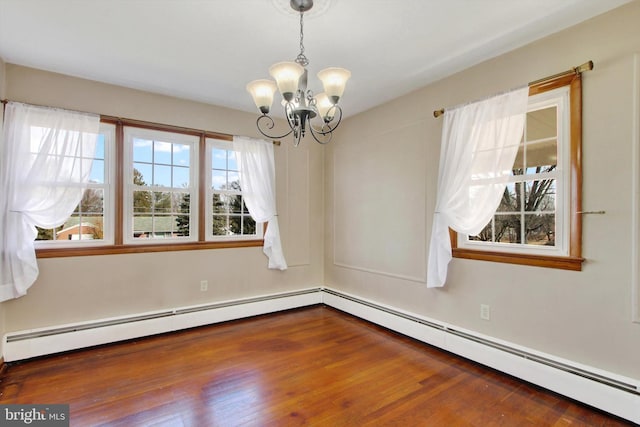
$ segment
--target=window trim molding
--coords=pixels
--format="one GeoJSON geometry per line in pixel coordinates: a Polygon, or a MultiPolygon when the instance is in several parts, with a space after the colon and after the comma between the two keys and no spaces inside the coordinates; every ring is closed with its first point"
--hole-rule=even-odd
{"type": "Polygon", "coordinates": [[[577,271],[581,271],[584,260],[582,256],[582,134],[582,95],[581,72],[549,80],[530,86],[529,91],[529,96],[549,91],[564,86],[569,86],[570,136],[570,142],[569,155],[570,155],[568,192],[569,202],[569,256],[564,256],[531,254],[462,248],[458,248],[458,236],[455,231],[450,230],[452,257],[457,258],[479,260],[577,271]]]}
{"type": "MultiPolygon", "coordinates": [[[[260,247],[264,246],[264,239],[254,239],[209,241],[205,240],[205,228],[203,220],[199,220],[196,232],[198,241],[184,242],[133,244],[124,242],[124,218],[125,168],[124,161],[125,157],[124,126],[160,131],[173,132],[199,137],[198,154],[198,171],[204,171],[206,166],[206,138],[211,138],[228,141],[233,141],[233,135],[184,127],[105,115],[101,115],[101,123],[115,125],[115,135],[114,160],[115,164],[113,182],[113,222],[114,240],[113,244],[66,247],[43,247],[35,249],[37,258],[50,258],[142,253],[235,248],[260,247]]],[[[198,177],[198,200],[205,200],[206,190],[206,174],[199,172],[198,177]]],[[[205,217],[205,203],[198,203],[198,214],[201,219],[205,217]]],[[[263,236],[266,229],[266,223],[263,228],[263,236]]]]}

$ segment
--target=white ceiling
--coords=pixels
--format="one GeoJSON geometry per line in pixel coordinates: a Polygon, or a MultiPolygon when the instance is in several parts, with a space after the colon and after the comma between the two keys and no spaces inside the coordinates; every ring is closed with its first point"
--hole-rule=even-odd
{"type": "MultiPolygon", "coordinates": [[[[244,85],[251,80],[268,77],[268,67],[275,62],[294,59],[299,51],[299,17],[289,6],[289,0],[0,0],[0,55],[6,62],[258,113],[244,85]]],[[[349,69],[353,74],[341,103],[346,115],[357,113],[409,92],[448,75],[619,6],[631,0],[315,0],[315,7],[304,16],[305,52],[309,60],[309,87],[317,92],[322,90],[315,74],[327,66],[339,66],[349,69]]]]}

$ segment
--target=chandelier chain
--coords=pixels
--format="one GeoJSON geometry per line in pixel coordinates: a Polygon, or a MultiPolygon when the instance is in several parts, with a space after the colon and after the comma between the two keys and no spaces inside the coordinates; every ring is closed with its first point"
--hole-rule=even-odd
{"type": "Polygon", "coordinates": [[[304,54],[304,46],[303,42],[304,36],[304,24],[303,19],[304,13],[302,12],[300,12],[300,53],[303,54],[304,54]]]}
{"type": "Polygon", "coordinates": [[[304,13],[301,9],[300,14],[300,52],[297,57],[295,61],[296,62],[304,67],[308,65],[309,62],[307,58],[304,53],[305,50],[304,45],[304,26],[303,19],[304,13]]]}

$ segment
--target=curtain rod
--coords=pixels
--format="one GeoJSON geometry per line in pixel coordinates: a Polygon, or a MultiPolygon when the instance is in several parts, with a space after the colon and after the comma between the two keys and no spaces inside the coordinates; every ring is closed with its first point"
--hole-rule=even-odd
{"type": "MultiPolygon", "coordinates": [[[[101,120],[120,122],[126,122],[135,126],[136,124],[144,126],[166,127],[169,132],[172,129],[180,131],[202,134],[218,135],[231,137],[235,136],[219,132],[207,131],[192,128],[149,122],[107,115],[100,114],[101,120]]],[[[277,146],[281,145],[281,140],[273,140],[272,143],[277,146]]],[[[11,100],[3,99],[0,102],[5,106],[11,100]]],[[[28,104],[40,107],[51,108],[58,108],[56,107],[46,106],[34,104],[28,104]]]]}
{"type": "MultiPolygon", "coordinates": [[[[552,80],[569,75],[573,74],[578,75],[585,71],[589,71],[593,69],[594,65],[592,60],[591,60],[569,70],[545,77],[528,83],[528,86],[533,86],[542,83],[546,81],[552,80]]],[[[438,110],[434,110],[433,113],[434,117],[437,118],[444,114],[445,110],[444,108],[438,110]]]]}

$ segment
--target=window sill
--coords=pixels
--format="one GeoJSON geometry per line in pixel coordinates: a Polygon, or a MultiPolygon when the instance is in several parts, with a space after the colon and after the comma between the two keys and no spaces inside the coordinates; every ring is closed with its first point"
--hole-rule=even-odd
{"type": "Polygon", "coordinates": [[[242,240],[240,241],[197,242],[166,244],[159,244],[117,245],[85,247],[65,248],[48,248],[36,249],[37,258],[46,258],[69,257],[120,254],[148,253],[153,252],[167,252],[193,250],[220,249],[229,248],[256,247],[263,246],[264,240],[242,240]]]}
{"type": "Polygon", "coordinates": [[[541,267],[552,268],[576,271],[581,271],[584,258],[576,257],[563,257],[539,255],[520,254],[492,251],[483,251],[467,249],[455,248],[452,251],[452,257],[457,258],[479,260],[541,267]]]}

